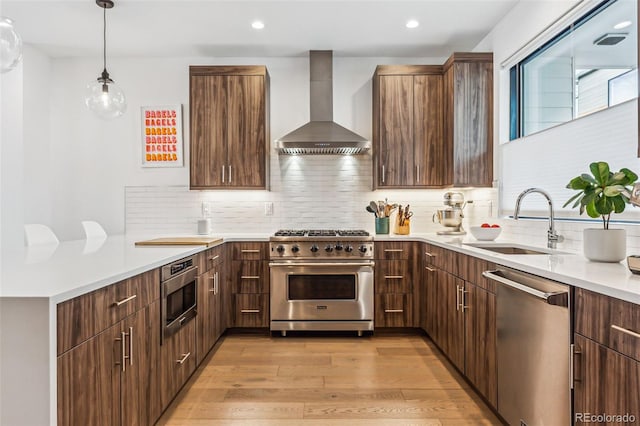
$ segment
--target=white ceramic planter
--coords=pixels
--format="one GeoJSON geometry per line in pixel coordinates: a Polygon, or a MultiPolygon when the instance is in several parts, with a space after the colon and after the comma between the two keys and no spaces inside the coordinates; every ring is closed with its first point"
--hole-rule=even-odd
{"type": "Polygon", "coordinates": [[[583,249],[585,257],[591,261],[602,262],[620,262],[626,258],[626,231],[623,229],[584,229],[583,238],[583,249]]]}

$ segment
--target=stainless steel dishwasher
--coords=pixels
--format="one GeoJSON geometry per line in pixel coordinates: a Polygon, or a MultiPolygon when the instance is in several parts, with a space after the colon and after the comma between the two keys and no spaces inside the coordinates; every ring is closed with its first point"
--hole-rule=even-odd
{"type": "Polygon", "coordinates": [[[571,425],[570,345],[571,341],[570,300],[569,286],[557,282],[504,267],[495,270],[482,272],[484,276],[497,282],[497,351],[498,373],[498,411],[511,426],[571,425]]]}

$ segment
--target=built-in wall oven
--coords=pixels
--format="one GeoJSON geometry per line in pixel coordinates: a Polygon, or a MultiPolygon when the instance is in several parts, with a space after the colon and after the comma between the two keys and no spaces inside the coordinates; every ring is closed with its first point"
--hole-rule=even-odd
{"type": "Polygon", "coordinates": [[[161,270],[161,342],[165,339],[174,334],[185,324],[195,317],[197,304],[197,280],[198,270],[195,260],[195,256],[191,256],[163,266],[161,270]]]}
{"type": "Polygon", "coordinates": [[[359,235],[353,235],[353,231],[324,231],[278,231],[270,244],[270,329],[285,335],[288,330],[352,330],[361,335],[363,331],[373,330],[374,282],[373,241],[366,231],[358,231],[359,235]],[[277,235],[285,232],[305,233],[303,235],[277,235]],[[340,235],[339,232],[349,232],[349,235],[340,235]]]}

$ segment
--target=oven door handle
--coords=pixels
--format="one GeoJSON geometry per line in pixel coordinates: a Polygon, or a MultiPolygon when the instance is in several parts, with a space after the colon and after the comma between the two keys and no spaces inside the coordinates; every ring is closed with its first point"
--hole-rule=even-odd
{"type": "Polygon", "coordinates": [[[372,261],[370,262],[330,262],[332,263],[324,262],[313,262],[293,263],[271,262],[269,264],[270,267],[296,267],[301,266],[324,267],[324,266],[329,267],[357,266],[374,267],[376,263],[372,261]]]}

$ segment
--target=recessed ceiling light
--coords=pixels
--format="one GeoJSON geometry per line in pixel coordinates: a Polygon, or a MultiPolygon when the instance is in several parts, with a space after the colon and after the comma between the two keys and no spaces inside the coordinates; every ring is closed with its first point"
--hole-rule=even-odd
{"type": "Polygon", "coordinates": [[[623,21],[619,23],[613,26],[615,27],[612,28],[617,29],[622,29],[627,27],[631,25],[633,23],[630,21],[623,21]]]}
{"type": "Polygon", "coordinates": [[[419,26],[419,22],[416,20],[412,20],[414,19],[407,21],[406,26],[406,27],[411,29],[416,28],[419,26]]]}
{"type": "Polygon", "coordinates": [[[253,22],[252,21],[251,27],[255,29],[262,29],[266,26],[265,25],[262,21],[257,20],[253,22]]]}

